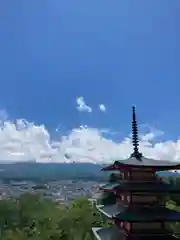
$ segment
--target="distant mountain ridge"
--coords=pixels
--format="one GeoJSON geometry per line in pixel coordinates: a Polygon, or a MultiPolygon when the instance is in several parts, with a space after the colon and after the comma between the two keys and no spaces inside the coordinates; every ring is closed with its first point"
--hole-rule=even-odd
{"type": "MultiPolygon", "coordinates": [[[[98,181],[105,180],[108,174],[101,171],[102,165],[95,164],[89,163],[46,163],[26,162],[22,162],[20,163],[14,163],[8,164],[4,163],[0,163],[0,179],[11,180],[44,180],[42,181],[49,180],[69,180],[67,179],[76,180],[93,180],[98,181]]],[[[158,174],[163,177],[175,176],[179,176],[179,173],[175,173],[166,171],[167,172],[159,172],[158,174]]]]}
{"type": "Polygon", "coordinates": [[[25,180],[34,179],[49,180],[78,179],[87,179],[93,180],[93,179],[97,180],[103,178],[104,174],[101,171],[102,166],[100,165],[93,164],[89,163],[44,163],[26,162],[22,162],[20,163],[16,163],[6,164],[4,163],[0,164],[0,179],[21,179],[25,180]]]}

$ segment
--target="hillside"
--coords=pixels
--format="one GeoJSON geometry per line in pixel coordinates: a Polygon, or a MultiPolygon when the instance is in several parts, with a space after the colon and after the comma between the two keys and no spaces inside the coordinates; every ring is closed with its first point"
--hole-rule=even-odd
{"type": "Polygon", "coordinates": [[[95,180],[100,180],[103,178],[104,174],[100,171],[102,167],[103,166],[87,163],[72,163],[68,164],[64,163],[59,164],[57,163],[27,163],[23,162],[25,163],[2,164],[0,164],[0,179],[11,179],[22,180],[26,179],[26,180],[30,179],[39,180],[60,180],[74,179],[95,180]]]}

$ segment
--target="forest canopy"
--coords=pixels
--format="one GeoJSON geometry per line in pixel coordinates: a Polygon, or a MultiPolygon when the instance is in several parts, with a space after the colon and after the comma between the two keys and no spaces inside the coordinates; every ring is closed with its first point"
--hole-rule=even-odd
{"type": "Polygon", "coordinates": [[[22,196],[17,200],[9,199],[11,200],[0,200],[0,239],[3,240],[71,240],[90,240],[94,239],[91,229],[94,226],[101,226],[105,225],[105,223],[98,212],[96,210],[95,206],[85,198],[80,198],[76,200],[68,207],[59,204],[41,197],[37,195],[26,194],[22,196]]]}
{"type": "MultiPolygon", "coordinates": [[[[79,198],[72,202],[69,207],[47,199],[39,195],[33,194],[24,194],[18,199],[8,199],[0,201],[0,239],[3,240],[93,240],[92,227],[98,227],[111,225],[96,209],[95,204],[91,203],[86,197],[79,198]]],[[[171,195],[166,200],[166,204],[168,208],[175,209],[180,212],[180,195],[171,195]]],[[[104,194],[101,200],[101,204],[112,204],[116,202],[115,198],[111,193],[110,195],[104,194]]],[[[180,223],[174,223],[170,226],[176,234],[180,232],[180,223]]],[[[180,179],[169,178],[167,182],[180,186],[180,179]]]]}

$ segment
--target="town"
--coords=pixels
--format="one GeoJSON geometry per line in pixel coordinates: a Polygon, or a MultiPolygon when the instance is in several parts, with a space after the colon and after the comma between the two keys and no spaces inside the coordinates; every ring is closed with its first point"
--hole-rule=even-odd
{"type": "Polygon", "coordinates": [[[64,180],[60,181],[51,181],[44,183],[38,183],[34,181],[10,181],[7,183],[2,182],[4,181],[0,181],[0,193],[1,191],[0,200],[4,199],[17,198],[21,195],[27,193],[35,194],[39,194],[46,198],[61,203],[59,204],[64,204],[68,205],[69,204],[74,200],[79,197],[86,197],[90,200],[95,201],[99,198],[100,195],[99,186],[100,183],[94,181],[68,180],[64,180]]]}

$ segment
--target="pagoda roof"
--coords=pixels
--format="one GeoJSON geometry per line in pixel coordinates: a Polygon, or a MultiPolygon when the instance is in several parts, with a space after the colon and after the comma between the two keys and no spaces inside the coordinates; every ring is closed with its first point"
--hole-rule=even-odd
{"type": "Polygon", "coordinates": [[[119,180],[118,183],[107,184],[100,187],[100,189],[109,192],[128,192],[126,191],[135,192],[145,192],[149,193],[149,192],[168,193],[180,193],[180,189],[178,186],[170,184],[163,182],[131,182],[119,180]]]}
{"type": "Polygon", "coordinates": [[[121,212],[114,217],[112,217],[121,221],[141,222],[164,221],[162,222],[174,221],[180,221],[180,212],[173,210],[171,210],[165,207],[159,207],[153,208],[147,207],[132,209],[131,207],[127,208],[123,208],[122,206],[122,212],[121,212]]]}
{"type": "Polygon", "coordinates": [[[119,229],[115,227],[111,227],[107,228],[92,228],[92,230],[97,240],[121,240],[121,234],[123,238],[123,236],[121,232],[122,231],[117,230],[119,229]]]}
{"type": "Polygon", "coordinates": [[[119,183],[107,183],[109,184],[101,185],[100,188],[101,190],[105,190],[109,191],[119,188],[120,183],[119,185],[119,183]]]}
{"type": "Polygon", "coordinates": [[[121,212],[121,207],[120,209],[119,205],[115,204],[110,204],[112,205],[97,205],[96,208],[103,214],[109,218],[111,218],[117,214],[119,214],[120,210],[121,212]]]}
{"type": "Polygon", "coordinates": [[[132,208],[132,206],[126,206],[114,204],[110,205],[97,205],[97,209],[103,214],[109,218],[113,218],[122,221],[140,222],[163,221],[176,221],[180,220],[180,212],[174,211],[162,206],[158,207],[142,207],[132,208]]]}
{"type": "Polygon", "coordinates": [[[114,164],[111,165],[103,168],[102,170],[106,171],[111,170],[116,170],[126,168],[143,168],[157,170],[165,170],[176,169],[180,169],[180,163],[173,162],[169,161],[157,160],[149,158],[144,157],[142,153],[140,152],[139,151],[139,142],[138,131],[138,127],[136,119],[136,115],[135,106],[133,106],[132,109],[132,139],[133,151],[129,158],[119,161],[115,161],[114,164]]]}
{"type": "Polygon", "coordinates": [[[147,158],[143,156],[139,158],[133,157],[132,156],[128,158],[128,159],[116,161],[112,164],[104,167],[103,169],[102,167],[102,171],[111,171],[126,168],[143,168],[145,171],[145,168],[151,169],[155,169],[156,171],[171,170],[176,169],[180,169],[180,163],[176,162],[167,161],[161,160],[157,160],[149,158],[147,158]]]}
{"type": "Polygon", "coordinates": [[[118,170],[112,170],[108,171],[108,174],[111,174],[109,175],[113,174],[117,174],[122,175],[122,172],[118,170]]]}
{"type": "MultiPolygon", "coordinates": [[[[124,236],[123,231],[122,231],[116,227],[112,227],[106,228],[101,227],[99,228],[92,228],[92,230],[97,240],[119,240],[124,239],[124,236]]],[[[148,240],[146,239],[152,240],[152,237],[158,237],[158,239],[166,240],[177,239],[177,237],[171,234],[166,234],[168,233],[160,234],[152,233],[150,234],[136,234],[137,238],[138,236],[140,237],[136,239],[143,239],[148,240]]]]}

